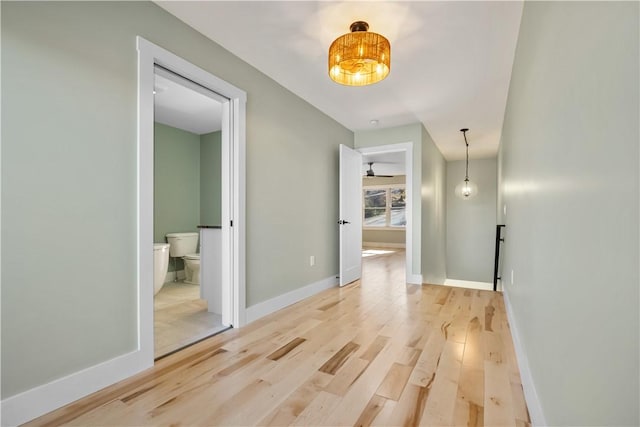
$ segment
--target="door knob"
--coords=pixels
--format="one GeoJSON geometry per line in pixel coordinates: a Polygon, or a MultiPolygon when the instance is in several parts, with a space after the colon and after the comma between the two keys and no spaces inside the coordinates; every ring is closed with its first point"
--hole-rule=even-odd
{"type": "Polygon", "coordinates": [[[345,220],[340,220],[339,219],[338,224],[342,225],[346,224],[350,224],[350,222],[345,220]]]}

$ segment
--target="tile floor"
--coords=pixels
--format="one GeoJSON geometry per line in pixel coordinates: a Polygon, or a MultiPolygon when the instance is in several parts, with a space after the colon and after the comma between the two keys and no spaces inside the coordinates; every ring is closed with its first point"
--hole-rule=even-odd
{"type": "Polygon", "coordinates": [[[182,281],[165,283],[160,291],[154,298],[154,327],[155,349],[154,354],[157,358],[227,328],[222,325],[220,315],[208,312],[206,301],[199,298],[199,285],[186,284],[182,281]]]}

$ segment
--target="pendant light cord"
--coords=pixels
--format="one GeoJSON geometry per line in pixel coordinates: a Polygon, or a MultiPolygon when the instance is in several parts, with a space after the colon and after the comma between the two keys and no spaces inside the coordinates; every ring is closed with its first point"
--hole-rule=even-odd
{"type": "Polygon", "coordinates": [[[469,129],[462,129],[463,134],[465,142],[466,148],[466,162],[465,177],[465,181],[467,181],[469,180],[468,175],[469,155],[469,145],[467,141],[466,135],[466,131],[469,129]]]}

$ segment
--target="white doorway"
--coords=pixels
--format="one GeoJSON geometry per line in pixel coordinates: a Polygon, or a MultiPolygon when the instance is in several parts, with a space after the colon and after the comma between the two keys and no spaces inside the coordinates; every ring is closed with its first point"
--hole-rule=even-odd
{"type": "Polygon", "coordinates": [[[154,356],[156,360],[210,336],[228,329],[230,325],[222,322],[221,190],[222,106],[227,99],[157,65],[155,69],[154,99],[154,356]]]}
{"type": "MultiPolygon", "coordinates": [[[[414,267],[413,262],[414,245],[421,243],[415,241],[413,234],[414,225],[419,218],[414,218],[413,142],[393,144],[379,146],[358,148],[363,157],[362,174],[366,183],[366,175],[373,176],[398,177],[404,175],[404,183],[387,184],[373,187],[385,192],[386,200],[391,200],[393,193],[401,191],[401,196],[404,200],[404,243],[397,242],[387,243],[389,249],[405,247],[406,279],[408,283],[416,282],[415,277],[420,276],[413,272],[414,267]]],[[[399,230],[402,219],[392,208],[391,203],[388,203],[385,222],[380,229],[382,233],[386,232],[391,233],[394,229],[399,230]]],[[[372,243],[366,241],[367,232],[365,233],[363,243],[372,243]]],[[[370,229],[375,228],[365,226],[368,221],[364,220],[365,228],[370,229]]],[[[388,182],[395,182],[392,178],[388,182]]]]}
{"type": "Polygon", "coordinates": [[[236,327],[243,326],[245,319],[245,139],[245,115],[246,93],[200,68],[138,36],[137,42],[138,52],[138,210],[138,345],[144,363],[152,363],[154,355],[153,304],[153,253],[154,173],[153,169],[154,103],[155,66],[159,66],[206,90],[219,94],[222,108],[221,137],[221,229],[222,323],[236,327]]]}

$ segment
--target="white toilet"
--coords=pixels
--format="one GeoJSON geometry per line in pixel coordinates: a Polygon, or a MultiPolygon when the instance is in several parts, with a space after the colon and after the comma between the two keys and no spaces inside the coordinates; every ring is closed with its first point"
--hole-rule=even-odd
{"type": "Polygon", "coordinates": [[[169,255],[169,249],[170,245],[165,243],[154,243],[154,296],[158,293],[162,287],[165,281],[168,269],[169,255]]]}
{"type": "Polygon", "coordinates": [[[168,233],[166,236],[170,246],[170,257],[180,257],[184,260],[185,266],[185,283],[200,285],[200,256],[197,252],[198,241],[199,233],[193,232],[189,233],[168,233]]]}
{"type": "Polygon", "coordinates": [[[185,265],[185,283],[199,285],[200,283],[200,255],[195,253],[191,254],[186,254],[183,258],[185,265]]]}

